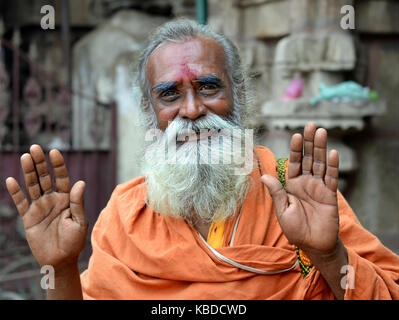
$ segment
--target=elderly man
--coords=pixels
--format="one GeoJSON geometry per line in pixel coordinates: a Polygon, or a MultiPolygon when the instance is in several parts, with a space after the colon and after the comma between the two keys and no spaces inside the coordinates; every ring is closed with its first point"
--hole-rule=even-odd
{"type": "Polygon", "coordinates": [[[48,299],[344,299],[399,299],[399,257],[383,246],[378,239],[363,228],[342,196],[337,190],[338,172],[338,152],[334,150],[326,155],[327,131],[310,123],[305,127],[304,135],[293,134],[287,174],[284,169],[288,162],[278,162],[266,147],[252,147],[249,153],[253,158],[253,169],[247,174],[237,173],[243,166],[243,162],[217,163],[193,160],[197,155],[206,157],[209,150],[230,158],[237,152],[248,153],[248,146],[233,150],[227,139],[207,145],[214,138],[227,137],[223,132],[243,129],[247,102],[247,85],[236,48],[230,41],[206,27],[187,20],[179,20],[162,25],[153,35],[140,60],[140,85],[143,93],[142,106],[148,117],[148,126],[161,130],[161,139],[147,147],[147,161],[142,165],[145,174],[117,187],[98,219],[92,233],[93,252],[87,269],[80,276],[77,265],[78,257],[84,245],[87,228],[83,204],[84,182],[79,181],[70,189],[68,173],[59,150],[52,150],[49,155],[55,176],[55,187],[51,181],[43,151],[35,144],[20,158],[31,203],[26,198],[15,179],[7,178],[7,187],[23,219],[28,241],[33,253],[40,265],[52,265],[55,270],[55,289],[48,289],[48,299]],[[164,149],[172,145],[176,147],[165,158],[164,149]],[[170,161],[171,153],[177,162],[170,161]]]}

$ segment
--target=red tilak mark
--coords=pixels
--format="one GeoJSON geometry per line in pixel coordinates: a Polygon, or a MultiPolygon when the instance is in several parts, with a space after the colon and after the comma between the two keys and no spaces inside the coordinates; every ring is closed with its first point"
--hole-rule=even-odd
{"type": "Polygon", "coordinates": [[[196,74],[192,71],[190,69],[186,64],[182,64],[181,67],[180,72],[181,70],[182,77],[187,78],[190,80],[192,80],[196,78],[196,74]]]}

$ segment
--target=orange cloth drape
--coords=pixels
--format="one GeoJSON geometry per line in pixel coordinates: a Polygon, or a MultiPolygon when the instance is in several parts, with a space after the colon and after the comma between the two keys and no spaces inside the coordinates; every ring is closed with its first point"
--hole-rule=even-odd
{"type": "MultiPolygon", "coordinates": [[[[144,177],[139,177],[116,187],[106,207],[101,213],[92,232],[92,243],[93,251],[88,268],[81,275],[83,295],[85,299],[334,299],[333,294],[315,267],[304,279],[297,264],[291,271],[274,274],[259,274],[236,267],[220,259],[207,246],[193,227],[183,220],[166,217],[154,212],[144,203],[145,190],[144,177]]],[[[272,153],[266,147],[256,147],[255,151],[261,165],[251,173],[252,185],[243,206],[233,246],[229,245],[239,210],[231,219],[225,220],[223,246],[214,250],[237,263],[262,270],[275,271],[292,268],[297,259],[295,249],[284,236],[275,215],[273,203],[266,186],[260,182],[261,174],[271,174],[277,177],[276,162],[272,153]]],[[[349,263],[353,268],[355,278],[354,289],[346,289],[345,299],[399,299],[399,257],[383,246],[378,239],[362,227],[343,197],[339,193],[340,236],[348,251],[349,263]]]]}

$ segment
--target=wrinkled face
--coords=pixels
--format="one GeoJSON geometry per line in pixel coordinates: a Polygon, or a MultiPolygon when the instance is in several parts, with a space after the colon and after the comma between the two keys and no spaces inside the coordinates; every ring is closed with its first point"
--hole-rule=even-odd
{"type": "Polygon", "coordinates": [[[203,37],[177,43],[167,42],[152,52],[148,60],[146,74],[150,86],[152,103],[158,122],[158,126],[164,133],[161,139],[149,145],[145,151],[149,156],[142,169],[145,174],[148,191],[148,202],[154,211],[164,215],[191,220],[194,215],[205,221],[222,220],[235,213],[237,206],[245,197],[248,185],[247,175],[237,175],[235,169],[243,167],[243,163],[214,161],[218,159],[232,159],[245,151],[243,145],[243,135],[230,135],[232,131],[241,129],[240,119],[235,118],[233,110],[234,106],[231,85],[226,67],[226,59],[223,49],[216,41],[203,37]],[[186,136],[185,130],[195,131],[196,135],[191,133],[186,136]],[[182,140],[177,139],[180,134],[189,139],[182,140]],[[237,142],[234,149],[231,144],[233,140],[237,142]],[[176,148],[170,148],[175,143],[176,148]]]}
{"type": "Polygon", "coordinates": [[[223,49],[215,40],[203,37],[177,43],[167,42],[153,52],[150,56],[147,65],[147,77],[150,87],[152,100],[159,127],[163,131],[167,128],[168,123],[178,117],[195,120],[211,112],[223,118],[227,116],[232,112],[233,104],[231,85],[227,74],[225,56],[223,49]]]}

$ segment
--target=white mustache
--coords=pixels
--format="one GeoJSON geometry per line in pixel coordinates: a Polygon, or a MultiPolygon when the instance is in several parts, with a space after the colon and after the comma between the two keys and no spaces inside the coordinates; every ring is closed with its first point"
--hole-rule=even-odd
{"type": "Polygon", "coordinates": [[[221,134],[221,132],[225,132],[230,131],[234,129],[240,129],[241,127],[235,124],[228,120],[225,120],[216,114],[210,113],[205,116],[194,121],[185,119],[179,118],[174,119],[165,130],[165,136],[168,144],[173,140],[183,142],[185,137],[189,137],[195,135],[204,134],[208,134],[209,137],[215,134],[221,134]]]}
{"type": "Polygon", "coordinates": [[[195,165],[208,164],[212,165],[225,164],[235,164],[236,168],[236,174],[247,174],[252,171],[253,161],[253,155],[252,151],[253,145],[253,129],[244,129],[232,121],[226,120],[215,114],[210,113],[203,117],[194,121],[180,118],[179,117],[170,122],[164,132],[158,130],[155,141],[148,146],[145,152],[145,160],[149,163],[159,164],[165,161],[170,164],[191,165],[195,165]]]}

